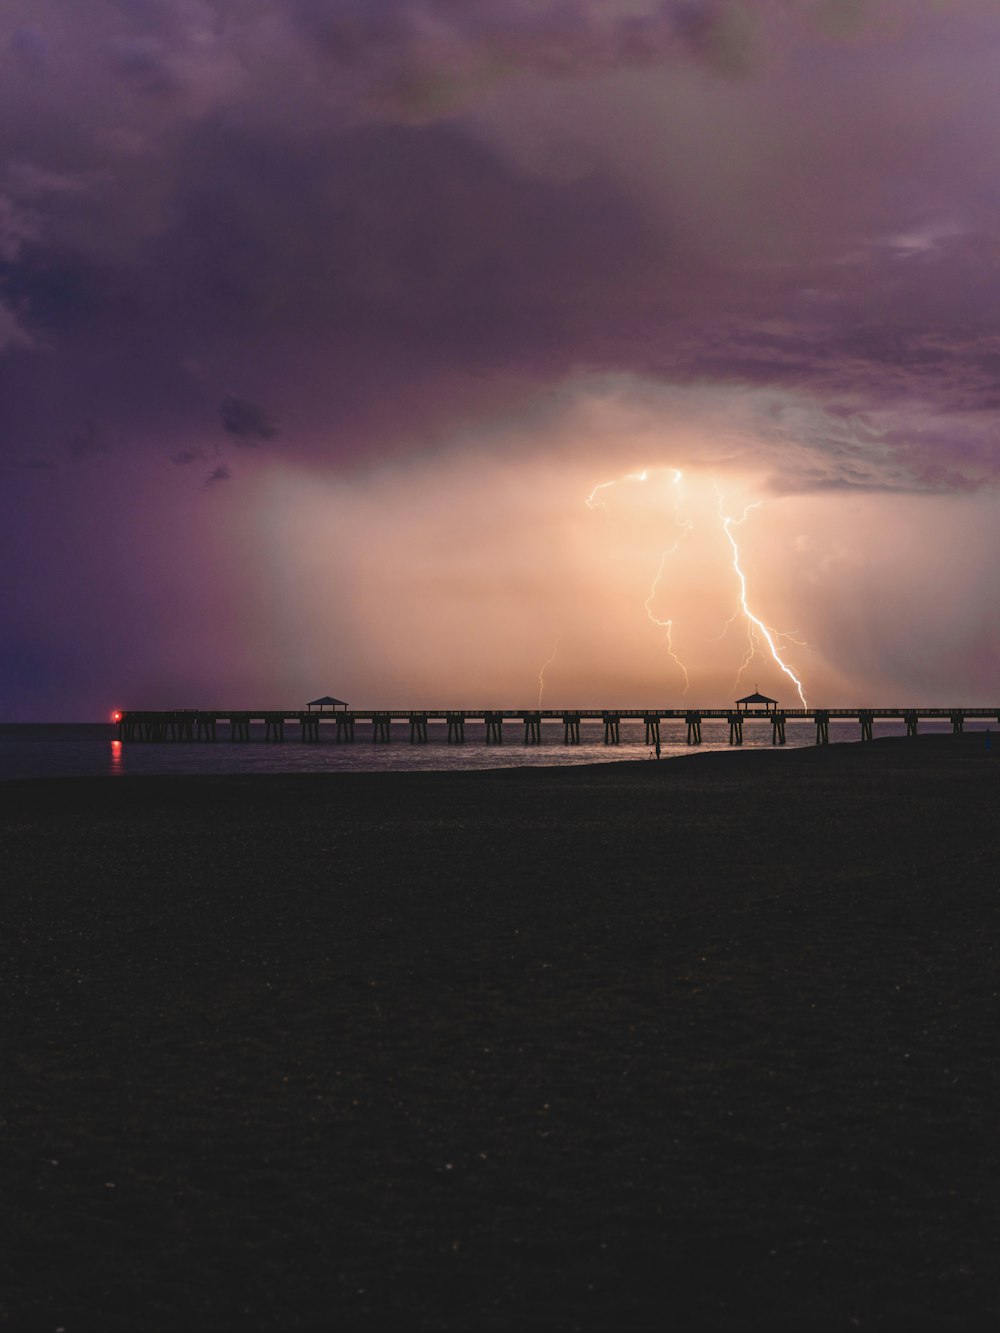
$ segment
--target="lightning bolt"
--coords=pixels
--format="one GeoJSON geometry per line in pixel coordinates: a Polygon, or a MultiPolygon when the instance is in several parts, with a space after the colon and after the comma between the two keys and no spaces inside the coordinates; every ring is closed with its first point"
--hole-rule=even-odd
{"type": "MultiPolygon", "coordinates": [[[[683,530],[672,546],[662,552],[656,574],[644,605],[649,620],[659,628],[665,630],[667,652],[682,673],[685,681],[684,694],[690,687],[690,679],[687,667],[676,653],[672,642],[673,619],[662,620],[653,614],[652,604],[660,584],[667,559],[674,553],[693,527],[690,521],[681,521],[679,515],[679,500],[674,505],[675,520],[683,530]]],[[[597,499],[601,493],[616,485],[617,480],[596,485],[585,502],[590,509],[600,508],[611,518],[606,499],[597,499]]],[[[649,475],[648,468],[640,472],[627,474],[619,480],[645,482],[649,475]]],[[[679,484],[683,475],[679,469],[673,468],[673,485],[679,484]]]]}
{"type": "MultiPolygon", "coordinates": [[[[752,623],[746,622],[746,642],[744,653],[734,679],[734,689],[742,688],[744,674],[757,655],[758,649],[754,636],[752,623]]],[[[742,608],[738,607],[737,611],[727,624],[732,624],[734,619],[743,613],[742,608]]]]}
{"type": "Polygon", "coordinates": [[[560,640],[557,638],[554,645],[552,653],[548,659],[542,665],[538,674],[539,689],[538,696],[538,707],[541,709],[544,689],[544,675],[547,668],[553,663],[557,656],[560,640]]]}
{"type": "MultiPolygon", "coordinates": [[[[741,684],[743,674],[755,655],[757,651],[752,632],[753,627],[748,625],[748,646],[746,654],[738,670],[735,680],[737,686],[741,684]]],[[[811,645],[792,631],[780,631],[774,630],[772,635],[780,642],[788,641],[799,647],[812,651],[811,645]]],[[[743,614],[743,607],[739,604],[735,611],[725,622],[719,635],[711,637],[710,642],[720,642],[724,637],[735,620],[743,614]]]]}
{"type": "MultiPolygon", "coordinates": [[[[734,689],[741,686],[744,673],[756,654],[757,650],[752,631],[753,627],[747,622],[747,642],[744,656],[737,671],[734,681],[734,689]]],[[[725,622],[719,635],[711,637],[711,642],[720,642],[726,635],[729,629],[733,624],[743,613],[742,605],[737,605],[735,611],[725,622]]]]}
{"type": "MultiPolygon", "coordinates": [[[[690,521],[681,522],[679,515],[679,500],[674,507],[675,518],[683,530],[672,546],[662,553],[659,565],[647,598],[644,605],[648,617],[653,624],[665,630],[667,653],[676,664],[683,675],[685,682],[683,694],[687,693],[690,687],[690,679],[688,669],[675,651],[672,640],[673,626],[673,619],[662,620],[653,614],[652,604],[663,575],[664,567],[668,558],[675,553],[682,542],[692,529],[693,525],[690,521]]],[[[680,482],[683,473],[674,468],[674,486],[680,482]]]]}
{"type": "Polygon", "coordinates": [[[802,683],[791,667],[782,659],[775,641],[776,632],[771,630],[761,619],[752,612],[748,604],[746,578],[740,564],[739,547],[732,528],[741,526],[752,511],[760,507],[759,501],[747,506],[739,520],[725,514],[723,496],[716,485],[716,492],[719,502],[718,511],[722,526],[733,552],[733,564],[740,586],[739,601],[741,610],[748,623],[748,651],[740,667],[737,677],[738,683],[757,650],[756,635],[760,636],[766,644],[774,661],[780,669],[794,684],[803,706],[808,707],[802,683]]]}
{"type": "Polygon", "coordinates": [[[651,606],[661,579],[666,561],[677,549],[690,527],[689,524],[683,535],[669,548],[663,552],[658,569],[649,594],[644,604],[648,616],[651,622],[658,627],[665,629],[667,653],[676,664],[684,676],[685,686],[682,693],[686,694],[691,686],[688,670],[674,649],[672,639],[673,619],[662,620],[654,615],[651,606]]]}
{"type": "MultiPolygon", "coordinates": [[[[601,494],[618,484],[620,480],[646,482],[649,472],[644,468],[641,472],[626,474],[624,477],[596,485],[584,501],[591,510],[601,509],[610,523],[614,524],[607,502],[607,498],[601,494]]],[[[557,638],[551,656],[542,664],[538,676],[539,686],[538,705],[540,709],[544,690],[544,673],[555,659],[558,651],[560,639],[557,638]]],[[[676,477],[679,481],[679,472],[676,477]]]]}
{"type": "Polygon", "coordinates": [[[605,499],[598,500],[597,497],[599,493],[617,484],[614,480],[595,486],[590,495],[586,498],[585,503],[589,508],[594,509],[600,508],[607,514],[607,504],[605,499]]]}
{"type": "Polygon", "coordinates": [[[598,494],[616,485],[621,480],[645,482],[648,476],[648,471],[644,470],[638,473],[629,473],[622,478],[599,484],[595,487],[585,501],[586,505],[592,509],[601,509],[610,517],[606,499],[598,499],[598,494]]]}

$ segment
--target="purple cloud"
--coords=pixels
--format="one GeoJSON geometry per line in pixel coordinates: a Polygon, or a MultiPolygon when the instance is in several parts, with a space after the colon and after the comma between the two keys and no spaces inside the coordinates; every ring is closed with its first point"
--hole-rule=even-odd
{"type": "Polygon", "coordinates": [[[234,443],[275,438],[267,410],[223,390],[250,375],[266,397],[288,402],[298,448],[343,460],[397,447],[412,424],[440,431],[454,403],[489,411],[498,394],[529,395],[579,372],[639,374],[653,381],[778,388],[892,413],[919,396],[929,417],[952,423],[956,449],[978,449],[975,415],[994,411],[999,347],[989,329],[982,275],[994,262],[977,155],[987,151],[981,102],[963,118],[963,93],[931,86],[935,120],[917,96],[928,51],[943,42],[975,88],[988,74],[976,51],[980,6],[954,6],[947,21],[901,24],[894,39],[874,27],[846,45],[783,5],[654,4],[626,19],[574,3],[520,9],[404,3],[380,5],[295,4],[278,26],[252,23],[239,37],[221,26],[206,44],[177,6],[157,5],[126,23],[111,13],[20,40],[9,48],[8,98],[28,96],[20,48],[58,49],[65,81],[45,99],[46,113],[0,177],[0,216],[9,218],[0,296],[34,362],[0,360],[13,425],[44,441],[80,430],[65,418],[99,417],[118,435],[176,452],[176,433],[207,433],[215,399],[234,443]],[[397,113],[386,90],[419,78],[453,80],[490,65],[449,110],[397,113]],[[127,131],[107,130],[105,97],[89,50],[133,109],[127,131]],[[519,127],[519,78],[549,91],[529,137],[519,127]],[[342,69],[334,84],[289,79],[314,61],[342,69]],[[687,127],[651,118],[660,87],[687,127]],[[604,142],[609,116],[629,148],[624,160],[604,142]],[[894,82],[909,76],[912,109],[901,113],[894,82]],[[628,95],[611,89],[620,70],[640,72],[628,95]],[[291,100],[276,100],[266,89],[278,70],[291,100]],[[699,72],[671,92],[673,72],[691,64],[699,72]],[[889,69],[886,89],[869,70],[889,69]],[[720,72],[747,75],[734,86],[720,72]]]}
{"type": "Polygon", "coordinates": [[[266,409],[259,404],[230,394],[223,401],[219,409],[225,431],[236,438],[236,442],[245,447],[252,447],[262,440],[266,441],[274,438],[280,433],[266,409]]]}
{"type": "Polygon", "coordinates": [[[171,461],[178,466],[185,466],[197,461],[204,461],[205,455],[202,450],[189,448],[178,450],[170,455],[171,461]]]}
{"type": "MultiPolygon", "coordinates": [[[[228,513],[247,503],[252,485],[218,489],[238,448],[242,482],[284,469],[358,478],[393,460],[434,460],[456,450],[518,459],[563,443],[584,406],[605,395],[626,424],[578,447],[630,469],[638,419],[644,442],[686,431],[691,463],[744,468],[780,495],[931,495],[986,504],[999,476],[1000,339],[994,310],[997,267],[995,12],[985,0],[794,3],[790,0],[652,0],[627,7],[478,0],[298,0],[231,7],[208,0],[127,5],[14,2],[0,57],[0,451],[5,467],[0,554],[9,561],[29,551],[51,590],[67,585],[69,515],[94,511],[120,486],[116,523],[77,534],[78,568],[100,565],[125,580],[178,560],[175,514],[187,502],[220,513],[187,465],[203,461],[228,513]],[[119,546],[127,510],[148,569],[119,546]],[[66,466],[35,464],[62,451],[66,466]]],[[[212,564],[214,527],[197,554],[212,564]]]]}
{"type": "Polygon", "coordinates": [[[74,433],[67,445],[68,452],[74,459],[81,460],[108,452],[108,446],[94,421],[88,418],[83,424],[78,431],[74,433]]]}

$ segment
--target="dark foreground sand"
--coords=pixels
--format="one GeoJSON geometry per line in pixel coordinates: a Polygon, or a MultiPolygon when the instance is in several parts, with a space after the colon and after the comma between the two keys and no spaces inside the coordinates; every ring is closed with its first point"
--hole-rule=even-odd
{"type": "Polygon", "coordinates": [[[0,1328],[15,1330],[515,1330],[994,1330],[1000,1310],[1000,1098],[997,1085],[1000,755],[972,736],[592,767],[447,775],[56,780],[1,785],[4,1193],[9,1239],[0,1252],[0,1328]]]}

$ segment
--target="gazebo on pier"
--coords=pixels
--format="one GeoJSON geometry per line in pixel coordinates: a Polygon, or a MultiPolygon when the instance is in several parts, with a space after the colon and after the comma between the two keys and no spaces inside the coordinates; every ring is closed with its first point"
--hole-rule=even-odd
{"type": "Polygon", "coordinates": [[[335,712],[339,708],[346,710],[348,706],[346,702],[329,696],[324,696],[308,703],[307,707],[310,712],[315,706],[321,712],[328,708],[335,712]]]}
{"type": "Polygon", "coordinates": [[[736,701],[737,708],[745,710],[750,708],[763,706],[768,713],[777,708],[777,701],[761,694],[755,686],[755,692],[736,701]]]}

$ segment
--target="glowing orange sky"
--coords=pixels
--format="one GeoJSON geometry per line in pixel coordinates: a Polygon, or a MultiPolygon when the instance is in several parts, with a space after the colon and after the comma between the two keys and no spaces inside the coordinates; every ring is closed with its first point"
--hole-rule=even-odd
{"type": "Polygon", "coordinates": [[[719,490],[731,515],[757,503],[737,530],[750,608],[773,631],[781,656],[800,678],[810,702],[837,706],[889,697],[909,702],[940,696],[942,675],[953,697],[984,696],[989,682],[970,683],[971,643],[955,609],[969,594],[970,577],[990,597],[989,577],[975,571],[975,550],[989,545],[989,506],[973,498],[893,501],[876,496],[779,497],[767,492],[760,477],[687,465],[678,484],[674,464],[642,458],[587,503],[595,486],[609,481],[591,462],[539,457],[506,463],[473,452],[330,483],[308,473],[277,469],[260,478],[247,532],[270,530],[260,569],[283,602],[291,633],[277,653],[290,651],[303,680],[325,680],[351,700],[405,705],[533,706],[543,663],[545,705],[718,706],[757,686],[789,707],[799,704],[795,689],[757,633],[755,655],[739,675],[748,651],[747,620],[739,611],[739,586],[719,511],[719,490]],[[963,532],[971,558],[952,586],[942,574],[938,541],[949,524],[963,532]],[[663,621],[670,619],[672,647],[687,669],[690,686],[669,651],[663,621]],[[928,604],[921,610],[919,588],[928,588],[928,604]]]}

